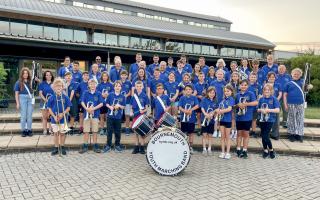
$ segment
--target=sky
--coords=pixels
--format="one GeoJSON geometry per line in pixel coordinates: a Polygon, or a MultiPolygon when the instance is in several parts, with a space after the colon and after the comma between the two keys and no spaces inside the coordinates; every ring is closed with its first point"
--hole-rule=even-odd
{"type": "Polygon", "coordinates": [[[308,48],[313,48],[320,49],[320,0],[243,0],[169,0],[133,0],[138,2],[187,11],[191,12],[223,17],[233,22],[231,26],[231,31],[249,33],[262,37],[274,43],[285,42],[295,43],[295,45],[277,45],[277,49],[284,50],[296,50],[308,48]],[[305,44],[308,43],[308,45],[301,45],[301,43],[305,44]]]}

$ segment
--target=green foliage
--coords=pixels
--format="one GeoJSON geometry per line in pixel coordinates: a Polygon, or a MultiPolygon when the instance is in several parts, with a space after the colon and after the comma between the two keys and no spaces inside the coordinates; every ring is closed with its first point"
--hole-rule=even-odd
{"type": "Polygon", "coordinates": [[[320,106],[320,56],[318,55],[313,55],[307,54],[309,55],[305,55],[293,58],[287,61],[286,66],[287,64],[288,70],[289,71],[290,71],[295,68],[300,68],[304,73],[305,68],[305,64],[308,63],[312,64],[311,71],[310,69],[311,75],[311,84],[313,85],[313,89],[307,94],[307,97],[308,105],[320,106]]]}
{"type": "Polygon", "coordinates": [[[7,88],[5,84],[7,73],[4,68],[4,65],[1,61],[0,64],[0,99],[3,99],[6,95],[7,97],[7,88]]]}

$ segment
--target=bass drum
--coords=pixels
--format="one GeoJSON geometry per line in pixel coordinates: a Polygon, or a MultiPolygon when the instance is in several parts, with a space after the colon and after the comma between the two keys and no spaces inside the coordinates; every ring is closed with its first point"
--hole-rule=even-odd
{"type": "Polygon", "coordinates": [[[150,139],[147,148],[147,152],[146,157],[149,164],[153,169],[155,171],[161,175],[169,176],[173,176],[178,174],[184,170],[187,166],[190,160],[190,149],[188,141],[186,135],[178,129],[164,126],[159,128],[150,139]]]}

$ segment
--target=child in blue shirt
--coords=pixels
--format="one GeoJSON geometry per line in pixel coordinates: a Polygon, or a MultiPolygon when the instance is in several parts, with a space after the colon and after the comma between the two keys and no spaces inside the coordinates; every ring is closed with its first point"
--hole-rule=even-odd
{"type": "Polygon", "coordinates": [[[131,99],[131,91],[132,85],[130,81],[128,79],[128,72],[125,70],[124,69],[121,73],[121,81],[122,85],[121,90],[121,94],[123,94],[124,95],[126,99],[126,103],[124,111],[125,117],[125,132],[127,136],[130,134],[130,118],[133,114],[131,108],[131,103],[130,105],[131,99]]]}
{"type": "Polygon", "coordinates": [[[175,74],[174,72],[170,72],[169,75],[169,81],[164,83],[165,90],[165,94],[169,96],[170,102],[171,102],[169,112],[172,116],[176,117],[177,115],[178,110],[177,109],[178,105],[178,101],[179,89],[178,84],[175,80],[175,74]]]}
{"type": "Polygon", "coordinates": [[[181,131],[185,133],[189,136],[190,152],[191,153],[193,153],[193,147],[192,149],[193,139],[193,135],[195,127],[196,119],[196,112],[195,112],[199,107],[199,102],[196,96],[192,95],[193,91],[193,89],[192,85],[186,85],[184,88],[184,95],[180,98],[179,103],[180,116],[181,124],[181,131]]]}
{"type": "Polygon", "coordinates": [[[112,139],[112,135],[114,132],[115,136],[115,152],[121,153],[123,150],[120,143],[121,137],[121,124],[123,112],[123,110],[125,107],[126,102],[125,101],[125,97],[122,93],[121,95],[121,90],[122,86],[121,81],[116,81],[114,84],[114,92],[110,93],[106,101],[106,106],[108,107],[107,120],[107,129],[108,127],[107,136],[107,143],[104,149],[104,152],[109,152],[111,149],[112,139]]]}
{"type": "MultiPolygon", "coordinates": [[[[198,76],[198,81],[194,86],[195,89],[193,95],[197,97],[199,102],[203,99],[204,94],[206,94],[207,84],[205,82],[205,74],[202,72],[200,72],[198,76]]],[[[201,132],[200,130],[201,128],[201,108],[199,108],[196,110],[197,116],[197,123],[199,131],[200,131],[198,134],[200,135],[201,132]]]]}
{"type": "Polygon", "coordinates": [[[156,87],[156,96],[153,101],[154,113],[155,124],[157,124],[159,120],[164,113],[169,111],[170,107],[170,101],[169,97],[165,94],[164,93],[164,87],[162,83],[158,83],[156,87]],[[160,101],[159,99],[160,97],[160,101]]]}
{"type": "Polygon", "coordinates": [[[67,123],[66,118],[66,116],[69,111],[72,104],[71,103],[67,95],[63,94],[64,81],[60,78],[56,78],[58,79],[55,79],[52,85],[55,93],[52,97],[49,98],[47,107],[48,107],[50,115],[51,115],[51,124],[54,134],[54,147],[51,153],[51,155],[57,155],[59,152],[59,147],[61,147],[61,153],[62,155],[66,155],[66,150],[64,146],[65,140],[65,132],[64,128],[66,123],[67,123]]]}
{"type": "Polygon", "coordinates": [[[215,74],[215,70],[213,66],[211,66],[210,68],[209,66],[208,74],[206,78],[206,81],[208,85],[210,85],[212,81],[213,82],[216,78],[215,74]]]}
{"type": "Polygon", "coordinates": [[[273,91],[273,89],[272,85],[268,84],[266,84],[263,89],[263,97],[259,99],[258,110],[259,113],[261,113],[260,118],[260,123],[261,133],[263,148],[263,155],[262,153],[263,158],[267,158],[269,155],[271,159],[275,159],[275,155],[269,135],[274,122],[275,122],[277,117],[275,113],[279,113],[280,109],[278,108],[280,107],[278,99],[272,95],[273,91]]]}
{"type": "Polygon", "coordinates": [[[100,92],[96,90],[97,84],[96,80],[91,78],[88,82],[89,86],[89,90],[85,91],[82,97],[81,98],[81,104],[84,109],[84,126],[83,130],[84,134],[84,142],[82,146],[82,149],[78,153],[82,154],[88,151],[88,147],[89,133],[91,130],[93,137],[93,151],[96,153],[100,153],[101,151],[99,146],[97,142],[97,134],[99,130],[99,123],[100,109],[103,105],[103,100],[102,96],[100,92]]]}
{"type": "Polygon", "coordinates": [[[224,79],[224,71],[222,70],[218,70],[217,72],[216,70],[216,75],[217,79],[211,82],[210,85],[210,86],[214,86],[216,90],[217,98],[218,102],[220,103],[222,101],[223,97],[223,89],[226,84],[225,80],[224,79]]]}
{"type": "Polygon", "coordinates": [[[83,108],[81,104],[81,98],[86,91],[88,90],[88,87],[89,73],[86,71],[85,70],[82,74],[82,82],[79,84],[77,94],[78,98],[78,102],[79,120],[79,133],[82,134],[83,132],[83,108]]]}
{"type": "MultiPolygon", "coordinates": [[[[255,94],[256,99],[259,99],[261,96],[262,92],[262,88],[257,82],[257,74],[255,72],[251,72],[249,76],[249,84],[248,91],[250,91],[255,94]]],[[[257,121],[257,110],[256,107],[253,111],[252,125],[252,129],[249,134],[249,135],[255,138],[257,137],[256,131],[257,121]]]]}
{"type": "Polygon", "coordinates": [[[202,137],[203,153],[204,155],[209,154],[207,155],[212,155],[211,147],[212,145],[212,135],[214,130],[214,126],[215,122],[214,117],[216,110],[218,107],[216,99],[215,87],[209,87],[206,91],[206,95],[201,102],[200,105],[202,113],[201,114],[201,129],[202,137]],[[206,147],[208,143],[208,150],[206,147]]]}

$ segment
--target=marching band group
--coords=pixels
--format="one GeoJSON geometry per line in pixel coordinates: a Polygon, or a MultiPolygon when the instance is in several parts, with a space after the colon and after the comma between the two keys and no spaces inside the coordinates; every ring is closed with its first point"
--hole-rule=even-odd
{"type": "MultiPolygon", "coordinates": [[[[165,113],[173,116],[182,131],[188,135],[191,153],[193,152],[192,145],[196,125],[202,135],[203,154],[211,155],[212,138],[221,137],[221,151],[220,158],[231,159],[230,148],[232,139],[236,139],[236,155],[241,158],[248,158],[248,153],[249,136],[257,137],[256,131],[257,121],[260,127],[263,149],[263,158],[275,158],[275,153],[270,138],[279,139],[279,113],[281,108],[283,115],[283,125],[287,128],[290,141],[303,141],[304,98],[302,72],[299,68],[293,69],[290,76],[286,71],[286,65],[275,65],[272,54],[267,56],[267,64],[259,68],[259,60],[254,60],[242,59],[240,67],[236,61],[232,61],[229,70],[223,59],[219,59],[215,66],[206,66],[204,57],[200,57],[198,62],[193,67],[188,63],[185,55],[181,56],[174,67],[174,62],[171,57],[166,61],[159,62],[159,55],[153,55],[153,63],[147,66],[140,53],[136,53],[136,61],[126,71],[119,56],[115,57],[113,66],[109,69],[101,63],[101,57],[97,56],[96,61],[91,67],[89,71],[79,71],[79,62],[75,61],[71,62],[70,57],[66,57],[55,78],[51,71],[45,71],[38,89],[41,102],[42,122],[44,134],[54,133],[54,147],[51,155],[61,154],[66,156],[66,150],[64,145],[66,133],[74,134],[75,121],[79,121],[79,132],[83,134],[83,144],[79,153],[84,153],[88,151],[88,143],[91,131],[93,138],[93,151],[97,153],[102,152],[96,140],[98,134],[107,135],[106,144],[103,148],[103,152],[111,151],[113,133],[115,137],[114,151],[122,153],[121,137],[122,129],[127,135],[131,134],[130,123],[132,117],[134,122],[141,115],[152,116],[156,125],[165,113]],[[125,128],[121,129],[123,121],[125,128]]],[[[32,136],[32,117],[34,98],[31,83],[32,74],[28,68],[22,68],[19,79],[14,86],[16,106],[21,112],[21,136],[32,136]]],[[[135,147],[132,154],[145,153],[145,135],[135,134],[135,147]]]]}

